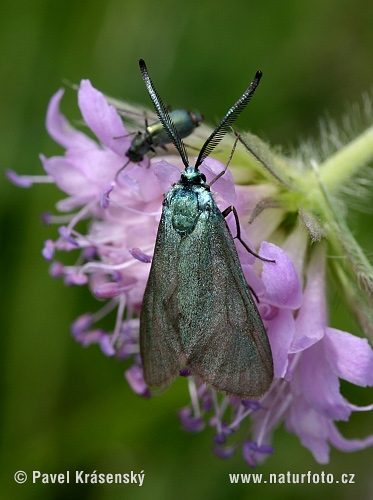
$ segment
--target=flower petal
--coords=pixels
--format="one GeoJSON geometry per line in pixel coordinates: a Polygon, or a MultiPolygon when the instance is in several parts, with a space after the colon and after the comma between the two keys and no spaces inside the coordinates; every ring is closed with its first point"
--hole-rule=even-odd
{"type": "Polygon", "coordinates": [[[338,449],[342,451],[349,452],[354,451],[361,450],[373,445],[373,435],[368,436],[363,439],[347,439],[342,436],[334,424],[330,422],[330,427],[329,436],[330,442],[338,449]]]}
{"type": "Polygon", "coordinates": [[[329,431],[329,420],[324,416],[310,407],[308,403],[300,396],[294,399],[285,417],[286,423],[286,427],[291,431],[298,435],[303,445],[309,449],[318,463],[324,464],[329,462],[329,456],[330,448],[328,443],[329,431]]]}
{"type": "Polygon", "coordinates": [[[132,365],[130,368],[125,371],[125,376],[132,390],[136,393],[142,396],[146,397],[150,397],[150,393],[148,389],[144,380],[142,368],[136,365],[132,365]]]}
{"type": "Polygon", "coordinates": [[[168,192],[172,184],[176,182],[180,179],[180,170],[175,166],[164,160],[161,160],[154,165],[154,171],[160,185],[164,193],[168,192]]]}
{"type": "MultiPolygon", "coordinates": [[[[263,283],[259,276],[256,273],[252,265],[247,264],[248,261],[250,263],[252,255],[248,253],[246,249],[243,247],[244,253],[243,255],[238,247],[237,252],[241,262],[241,266],[248,284],[259,298],[261,296],[265,294],[265,288],[263,283]]],[[[240,244],[241,248],[243,246],[240,244]]]]}
{"type": "Polygon", "coordinates": [[[88,183],[85,175],[80,172],[72,162],[63,157],[55,157],[47,158],[41,155],[41,159],[44,168],[53,178],[57,186],[63,191],[72,195],[77,194],[83,199],[95,195],[95,188],[92,184],[88,183]]]}
{"type": "Polygon", "coordinates": [[[77,148],[82,149],[95,147],[95,142],[83,133],[73,128],[65,117],[60,111],[60,102],[64,93],[64,89],[61,89],[52,96],[48,107],[46,119],[46,128],[51,137],[59,144],[67,149],[77,148]]]}
{"type": "Polygon", "coordinates": [[[270,342],[273,355],[274,373],[275,378],[281,378],[285,375],[288,365],[288,350],[293,338],[295,327],[292,311],[284,308],[285,309],[279,309],[273,319],[265,322],[270,342]]]}
{"type": "Polygon", "coordinates": [[[78,103],[83,117],[85,121],[100,141],[106,146],[124,159],[125,154],[129,147],[131,142],[131,138],[128,134],[119,115],[114,106],[109,105],[104,95],[93,87],[89,80],[82,80],[78,92],[78,103]]]}
{"type": "Polygon", "coordinates": [[[338,377],[333,370],[326,357],[323,339],[303,352],[298,367],[301,379],[301,393],[311,407],[328,417],[334,420],[348,420],[351,413],[351,409],[339,391],[340,386],[338,377]]]}
{"type": "Polygon", "coordinates": [[[268,259],[275,260],[275,263],[267,262],[263,261],[262,279],[266,289],[265,300],[271,304],[280,307],[287,307],[293,309],[298,309],[302,303],[302,293],[300,280],[291,261],[282,249],[272,243],[262,242],[259,253],[260,256],[268,259]]]}
{"type": "Polygon", "coordinates": [[[373,350],[369,344],[367,339],[357,337],[349,333],[331,328],[327,328],[324,340],[326,355],[331,366],[338,377],[360,386],[373,386],[373,350]]]}
{"type": "Polygon", "coordinates": [[[327,319],[325,289],[325,255],[323,247],[321,245],[314,253],[311,260],[307,274],[307,283],[304,293],[303,304],[296,319],[296,329],[294,341],[289,351],[291,353],[295,353],[306,349],[316,343],[324,336],[327,319]]]}
{"type": "MultiPolygon", "coordinates": [[[[237,198],[235,188],[233,176],[229,170],[226,170],[224,174],[217,181],[213,183],[212,187],[212,191],[215,191],[218,195],[224,202],[225,206],[223,208],[225,210],[226,206],[235,205],[236,199],[237,198]]],[[[212,158],[206,158],[200,168],[201,172],[205,174],[208,185],[218,174],[224,171],[225,165],[219,161],[212,158]]]]}

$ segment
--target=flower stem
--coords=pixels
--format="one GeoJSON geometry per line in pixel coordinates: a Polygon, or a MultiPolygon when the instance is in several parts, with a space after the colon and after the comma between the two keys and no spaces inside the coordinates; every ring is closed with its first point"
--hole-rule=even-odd
{"type": "Polygon", "coordinates": [[[365,131],[359,136],[330,157],[319,166],[320,177],[325,187],[330,190],[334,190],[346,182],[362,167],[366,166],[368,162],[373,159],[373,126],[365,131]]]}

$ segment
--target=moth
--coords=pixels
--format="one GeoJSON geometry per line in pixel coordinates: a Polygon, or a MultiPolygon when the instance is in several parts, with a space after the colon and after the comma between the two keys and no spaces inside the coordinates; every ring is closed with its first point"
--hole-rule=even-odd
{"type": "Polygon", "coordinates": [[[238,217],[234,207],[229,207],[221,213],[213,197],[209,186],[225,173],[224,169],[209,185],[199,167],[220,141],[249,101],[259,83],[262,74],[259,70],[249,87],[240,98],[229,110],[202,147],[194,167],[189,164],[186,149],[169,115],[150,78],[144,61],[140,59],[139,64],[143,79],[160,121],[179,153],[185,168],[178,182],[171,187],[164,199],[151,268],[144,296],[140,317],[140,349],[145,381],[149,387],[166,387],[179,373],[182,368],[187,368],[193,376],[217,390],[242,399],[258,398],[268,390],[273,378],[273,365],[271,349],[265,328],[243,273],[232,235],[225,221],[225,216],[233,210],[237,225],[237,239],[252,253],[240,236],[238,217]]]}

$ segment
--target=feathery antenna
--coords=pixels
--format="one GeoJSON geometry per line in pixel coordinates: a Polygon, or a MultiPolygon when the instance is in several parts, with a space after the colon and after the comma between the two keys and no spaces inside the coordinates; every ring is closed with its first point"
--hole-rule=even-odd
{"type": "Polygon", "coordinates": [[[158,94],[150,77],[144,60],[140,58],[139,63],[141,73],[150,97],[152,101],[157,114],[169,137],[177,149],[185,167],[187,169],[189,165],[188,157],[185,146],[179,135],[179,134],[162,100],[158,94]]]}

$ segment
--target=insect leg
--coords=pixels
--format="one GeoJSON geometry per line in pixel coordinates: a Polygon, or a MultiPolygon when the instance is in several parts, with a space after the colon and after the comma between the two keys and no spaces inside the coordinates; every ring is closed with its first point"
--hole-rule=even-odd
{"type": "Polygon", "coordinates": [[[130,160],[128,160],[117,172],[115,176],[115,180],[117,183],[120,174],[127,166],[130,162],[130,160]]]}
{"type": "Polygon", "coordinates": [[[210,188],[213,183],[214,183],[221,177],[224,175],[233,157],[239,138],[240,137],[236,136],[231,152],[225,167],[220,173],[215,176],[209,184],[210,188]]]}
{"type": "Polygon", "coordinates": [[[275,260],[267,259],[252,251],[244,241],[242,240],[239,220],[237,212],[234,206],[229,206],[222,212],[223,218],[227,217],[232,211],[235,218],[237,234],[236,234],[235,238],[239,240],[246,250],[250,253],[255,257],[258,258],[263,261],[268,262],[275,263],[275,260]]]}
{"type": "Polygon", "coordinates": [[[139,133],[140,132],[134,131],[136,132],[132,132],[122,135],[118,136],[114,136],[113,139],[119,139],[127,137],[133,136],[139,133]]]}

